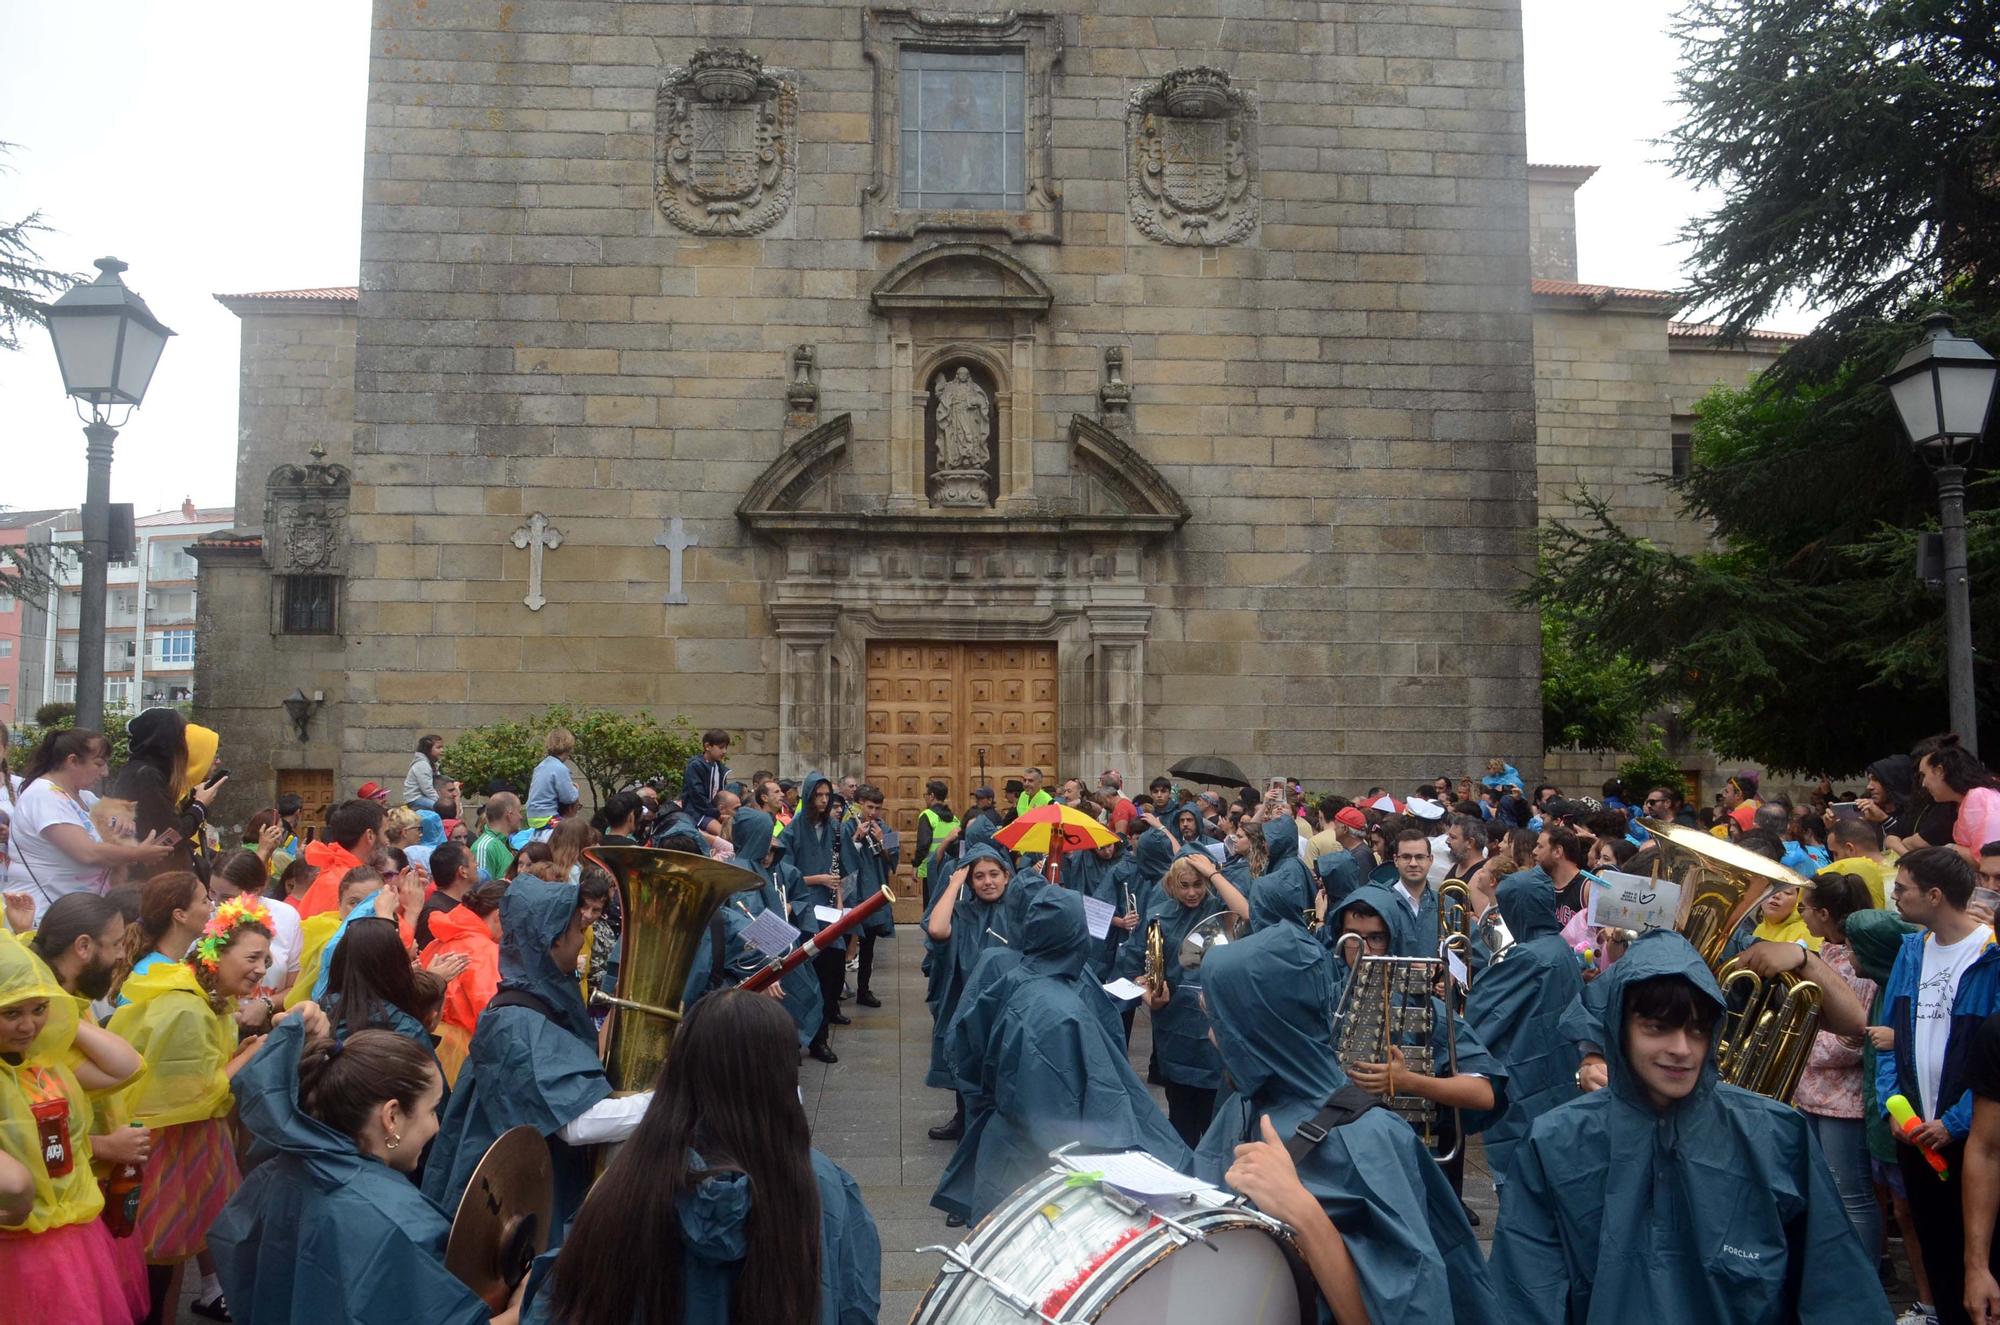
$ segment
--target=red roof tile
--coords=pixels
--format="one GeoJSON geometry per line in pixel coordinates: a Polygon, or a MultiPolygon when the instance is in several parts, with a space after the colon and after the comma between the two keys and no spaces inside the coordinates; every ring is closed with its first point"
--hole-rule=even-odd
{"type": "Polygon", "coordinates": [[[213,297],[225,307],[241,315],[248,313],[286,311],[313,312],[351,312],[358,303],[359,287],[351,286],[315,287],[287,290],[217,294],[213,297]]]}
{"type": "Polygon", "coordinates": [[[1678,303],[1681,297],[1670,292],[1536,278],[1530,283],[1534,295],[1554,297],[1569,297],[1596,300],[1632,300],[1671,304],[1678,303]]]}
{"type": "MultiPolygon", "coordinates": [[[[1721,327],[1715,324],[1698,324],[1675,321],[1669,323],[1668,333],[1670,338],[1715,341],[1721,338],[1721,327]]],[[[1754,328],[1742,334],[1740,340],[1786,343],[1793,343],[1806,339],[1805,334],[1767,329],[1754,328]]]]}

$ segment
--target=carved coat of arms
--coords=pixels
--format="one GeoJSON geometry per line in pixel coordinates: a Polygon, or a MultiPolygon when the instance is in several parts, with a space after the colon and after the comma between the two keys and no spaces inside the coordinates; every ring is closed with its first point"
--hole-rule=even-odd
{"type": "Polygon", "coordinates": [[[1255,113],[1247,94],[1231,86],[1226,72],[1199,66],[1178,71],[1132,92],[1127,108],[1128,190],[1132,217],[1141,232],[1167,244],[1211,246],[1232,243],[1249,235],[1257,225],[1260,200],[1256,178],[1255,113]]]}
{"type": "Polygon", "coordinates": [[[743,51],[710,48],[697,51],[686,67],[670,71],[658,92],[656,108],[658,131],[655,190],[658,206],[677,227],[694,234],[722,236],[755,234],[774,224],[790,206],[796,186],[797,108],[795,85],[765,70],[760,59],[743,51]]]}
{"type": "Polygon", "coordinates": [[[293,514],[285,535],[285,547],[288,567],[292,570],[305,573],[322,571],[332,562],[337,546],[338,534],[333,520],[324,510],[300,509],[293,514]]]}

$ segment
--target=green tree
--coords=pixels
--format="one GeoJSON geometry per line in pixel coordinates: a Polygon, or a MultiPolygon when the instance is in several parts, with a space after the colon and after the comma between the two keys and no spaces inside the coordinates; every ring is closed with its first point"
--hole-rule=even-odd
{"type": "Polygon", "coordinates": [[[1844,338],[1867,323],[1892,320],[1950,276],[1967,300],[1991,301],[2000,272],[2000,75],[2000,9],[1983,0],[1687,0],[1676,29],[1684,54],[1678,77],[1685,116],[1669,139],[1675,172],[1721,193],[1720,205],[1683,232],[1692,252],[1689,295],[1734,333],[1750,328],[1788,299],[1831,310],[1814,340],[1787,368],[1836,364],[1851,357],[1844,338]]]}
{"type": "Polygon", "coordinates": [[[543,758],[546,733],[557,726],[568,728],[577,741],[571,760],[590,788],[595,804],[600,804],[618,789],[634,782],[657,777],[665,780],[670,793],[678,789],[682,767],[700,751],[698,735],[684,717],[677,716],[664,726],[649,715],[578,709],[560,704],[522,720],[502,720],[462,732],[442,753],[443,768],[477,792],[497,778],[526,789],[535,765],[543,758]]]}
{"type": "MultiPolygon", "coordinates": [[[[7,753],[9,766],[16,774],[24,770],[35,749],[50,730],[70,730],[75,724],[74,705],[48,704],[37,710],[37,723],[17,725],[11,730],[7,753]],[[44,713],[51,715],[54,720],[41,722],[44,713]]],[[[130,757],[127,724],[133,715],[127,706],[108,703],[105,708],[104,730],[111,740],[110,765],[114,772],[123,766],[130,757]]]]}
{"type": "MultiPolygon", "coordinates": [[[[46,324],[44,297],[61,294],[81,277],[45,266],[36,246],[36,236],[50,232],[38,210],[13,223],[0,223],[0,350],[17,350],[23,327],[46,324]]],[[[0,141],[0,157],[13,152],[15,144],[0,141]]]]}
{"type": "Polygon", "coordinates": [[[1588,636],[1576,630],[1573,617],[1560,606],[1550,605],[1542,613],[1542,697],[1544,744],[1594,750],[1629,749],[1639,742],[1649,694],[1648,678],[1644,666],[1597,648],[1588,636]]]}

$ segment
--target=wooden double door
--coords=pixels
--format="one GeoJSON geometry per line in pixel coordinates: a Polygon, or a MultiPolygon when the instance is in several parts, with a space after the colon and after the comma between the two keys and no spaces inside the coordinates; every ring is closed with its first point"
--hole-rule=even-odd
{"type": "Polygon", "coordinates": [[[926,803],[924,789],[930,779],[941,778],[948,784],[950,804],[960,813],[971,803],[970,792],[980,784],[982,761],[987,784],[1000,791],[1007,780],[1019,778],[1026,767],[1035,766],[1053,780],[1058,766],[1058,680],[1056,646],[1052,643],[985,643],[874,641],[867,646],[865,779],[884,790],[887,817],[902,837],[905,875],[912,866],[918,815],[926,803]]]}

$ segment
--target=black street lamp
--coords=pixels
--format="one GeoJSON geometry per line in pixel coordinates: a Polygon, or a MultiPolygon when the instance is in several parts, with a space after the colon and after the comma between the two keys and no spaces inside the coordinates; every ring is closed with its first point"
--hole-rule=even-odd
{"type": "Polygon", "coordinates": [[[1950,725],[1970,750],[1978,750],[1964,500],[1966,468],[1989,422],[2000,366],[1977,342],[1951,334],[1951,316],[1938,311],[1925,318],[1926,337],[1904,355],[1884,381],[1913,448],[1934,473],[1939,493],[1944,560],[1950,725]]]}
{"type": "Polygon", "coordinates": [[[108,256],[95,262],[100,274],[95,281],[73,287],[44,310],[67,393],[77,401],[78,416],[84,419],[87,445],[87,488],[82,513],[82,574],[77,665],[76,726],[101,731],[103,727],[105,606],[110,517],[110,470],[117,431],[141,403],[166,341],[174,333],[155,318],[142,299],[119,280],[127,264],[108,256]],[[128,411],[115,427],[109,421],[110,411],[121,406],[128,411]]]}

